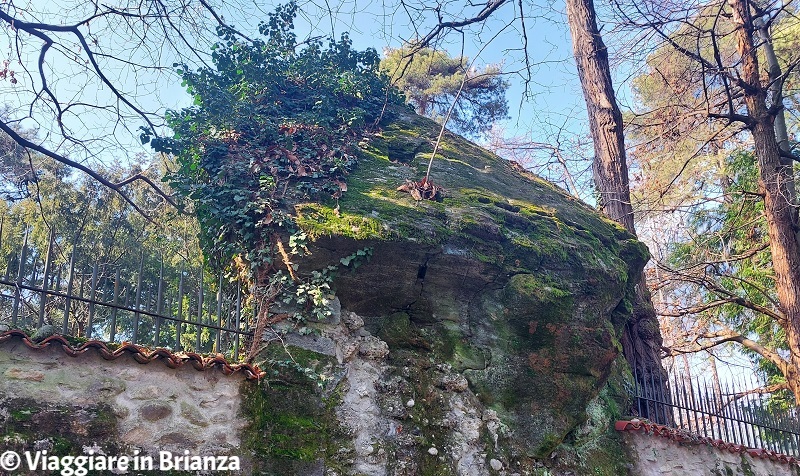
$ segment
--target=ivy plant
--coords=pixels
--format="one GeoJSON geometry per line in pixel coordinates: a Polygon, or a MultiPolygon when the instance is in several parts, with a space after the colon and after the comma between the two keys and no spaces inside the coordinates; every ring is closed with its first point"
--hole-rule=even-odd
{"type": "Polygon", "coordinates": [[[150,142],[155,150],[176,155],[178,167],[165,178],[175,190],[192,201],[201,226],[201,245],[206,256],[218,265],[235,261],[243,266],[256,286],[262,288],[268,302],[290,298],[303,304],[311,302],[312,314],[318,314],[319,304],[324,302],[326,269],[300,276],[291,255],[306,253],[305,236],[294,221],[294,205],[303,201],[337,198],[346,191],[346,176],[357,164],[356,148],[359,141],[374,128],[387,103],[402,104],[402,97],[378,68],[380,57],[374,49],[355,51],[347,34],[327,42],[315,39],[299,42],[293,28],[298,6],[294,1],[278,7],[258,28],[263,38],[247,41],[224,27],[218,30],[220,41],[213,46],[213,66],[192,71],[184,65],[176,65],[193,102],[191,107],[168,113],[167,120],[174,133],[170,138],[155,137],[151,130],[142,129],[142,142],[150,142]]]}

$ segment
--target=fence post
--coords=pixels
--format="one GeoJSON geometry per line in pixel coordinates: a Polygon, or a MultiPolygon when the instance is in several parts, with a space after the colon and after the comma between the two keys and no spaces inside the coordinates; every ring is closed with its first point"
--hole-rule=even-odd
{"type": "Polygon", "coordinates": [[[89,308],[88,320],[85,334],[87,339],[91,339],[92,333],[92,328],[94,323],[96,292],[98,276],[98,264],[96,261],[93,266],[91,281],[90,297],[89,308]]]}
{"type": "Polygon", "coordinates": [[[142,279],[143,269],[144,253],[142,250],[139,269],[137,280],[137,283],[135,301],[135,307],[133,329],[132,342],[137,345],[138,342],[138,331],[140,315],[139,311],[141,304],[141,293],[142,279]]]}
{"type": "Polygon", "coordinates": [[[182,350],[182,345],[181,338],[183,318],[183,304],[184,294],[183,290],[184,276],[184,272],[183,268],[181,268],[179,280],[178,295],[178,311],[176,325],[176,350],[182,350]]]}
{"type": "Polygon", "coordinates": [[[40,295],[40,304],[38,320],[38,327],[42,327],[44,324],[44,318],[46,310],[46,306],[48,299],[48,292],[49,288],[48,281],[51,270],[52,262],[52,253],[53,243],[55,236],[55,229],[51,228],[49,236],[48,246],[46,254],[42,291],[40,295]]]}
{"type": "Polygon", "coordinates": [[[62,334],[68,334],[69,328],[68,328],[70,308],[71,306],[71,298],[73,291],[74,272],[75,264],[75,259],[77,248],[77,241],[78,235],[76,234],[70,258],[68,279],[65,302],[64,313],[62,325],[62,334]]]}
{"type": "Polygon", "coordinates": [[[23,275],[25,266],[25,262],[27,258],[28,242],[30,228],[26,226],[24,237],[23,248],[22,250],[18,267],[18,271],[15,288],[11,322],[12,322],[12,326],[16,327],[18,319],[19,307],[21,299],[21,286],[23,283],[23,275]]]}
{"type": "Polygon", "coordinates": [[[204,301],[204,286],[202,269],[201,268],[200,277],[200,287],[198,295],[198,312],[197,316],[196,337],[196,345],[195,352],[200,353],[202,343],[201,339],[203,307],[204,301]]]}
{"type": "Polygon", "coordinates": [[[217,295],[217,324],[220,329],[217,329],[216,336],[216,347],[215,351],[219,353],[221,348],[222,320],[222,297],[223,275],[224,274],[221,270],[220,272],[217,295]]]}
{"type": "Polygon", "coordinates": [[[241,283],[240,284],[237,279],[237,290],[236,313],[236,330],[235,337],[233,358],[238,360],[239,356],[239,350],[240,336],[239,331],[241,331],[241,283]]]}
{"type": "Polygon", "coordinates": [[[164,263],[162,254],[161,259],[158,284],[156,309],[155,328],[154,345],[158,348],[160,341],[161,321],[161,317],[163,310],[163,304],[162,304],[164,293],[163,285],[164,283],[163,279],[164,263]]]}
{"type": "Polygon", "coordinates": [[[118,310],[116,306],[118,305],[119,292],[120,276],[120,271],[119,267],[116,267],[114,282],[113,299],[112,301],[114,306],[112,309],[111,317],[110,332],[110,340],[111,342],[115,341],[116,333],[116,323],[118,310]]]}

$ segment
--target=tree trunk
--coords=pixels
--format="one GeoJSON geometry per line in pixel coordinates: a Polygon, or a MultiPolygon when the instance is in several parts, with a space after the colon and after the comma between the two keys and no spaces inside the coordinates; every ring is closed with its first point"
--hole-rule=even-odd
{"type": "Polygon", "coordinates": [[[790,353],[791,375],[787,375],[787,380],[795,396],[796,404],[800,405],[800,381],[797,377],[797,371],[800,367],[800,248],[798,244],[796,214],[792,201],[793,178],[791,168],[782,163],[779,145],[775,135],[774,116],[767,107],[767,89],[760,83],[758,57],[753,41],[754,27],[748,0],[729,0],[733,10],[733,18],[736,25],[737,50],[741,58],[742,80],[748,85],[742,89],[750,121],[749,128],[753,136],[755,152],[759,168],[759,183],[764,193],[765,210],[778,298],[786,321],[780,323],[785,330],[790,353]]]}
{"type": "MultiPolygon", "coordinates": [[[[608,54],[597,26],[593,0],[566,0],[568,22],[570,27],[574,54],[586,104],[595,153],[593,164],[594,179],[600,210],[610,218],[620,223],[635,236],[634,217],[631,202],[624,139],[622,115],[616,101],[608,60],[608,54]]],[[[643,272],[639,277],[633,307],[633,316],[626,326],[622,341],[624,354],[630,364],[638,366],[640,376],[655,373],[660,377],[665,376],[660,357],[662,342],[659,326],[643,272]]]]}

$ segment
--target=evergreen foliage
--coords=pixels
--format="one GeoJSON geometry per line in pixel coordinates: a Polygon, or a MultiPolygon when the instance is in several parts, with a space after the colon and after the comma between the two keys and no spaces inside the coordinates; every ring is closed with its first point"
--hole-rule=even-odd
{"type": "MultiPolygon", "coordinates": [[[[168,121],[175,133],[171,139],[153,139],[153,148],[177,155],[178,169],[166,177],[176,190],[193,201],[202,231],[201,241],[207,256],[225,263],[234,256],[241,256],[255,269],[262,265],[272,266],[274,233],[293,233],[297,231],[292,216],[292,205],[302,200],[338,197],[346,190],[345,177],[357,162],[355,147],[378,120],[387,102],[399,103],[399,96],[389,85],[388,78],[378,71],[379,57],[375,50],[355,51],[347,34],[325,46],[315,38],[299,44],[292,27],[298,6],[291,2],[278,8],[258,28],[265,38],[246,43],[229,31],[219,30],[221,41],[212,47],[214,67],[192,71],[180,66],[184,85],[194,98],[194,106],[168,115],[168,121]]],[[[151,132],[145,129],[142,139],[148,142],[151,132]]]]}
{"type": "MultiPolygon", "coordinates": [[[[738,297],[756,306],[779,312],[778,299],[776,294],[763,200],[758,192],[758,172],[753,152],[735,151],[726,158],[722,172],[730,179],[724,199],[713,205],[705,203],[694,208],[688,223],[688,232],[691,239],[674,244],[668,258],[669,266],[681,271],[686,279],[673,292],[676,299],[698,300],[706,305],[723,300],[730,300],[725,304],[708,308],[697,315],[696,329],[703,333],[712,333],[726,326],[753,340],[770,351],[781,353],[789,352],[784,329],[770,316],[758,312],[737,302],[738,297]]],[[[743,347],[741,351],[752,357],[766,377],[768,385],[785,382],[785,377],[774,364],[747,347],[743,347]]],[[[773,394],[772,403],[782,405],[793,400],[786,390],[773,394]]]]}
{"type": "Polygon", "coordinates": [[[494,122],[508,118],[508,105],[505,96],[509,83],[502,78],[502,72],[499,65],[486,65],[484,69],[468,68],[470,61],[466,56],[451,57],[445,52],[428,48],[417,49],[413,43],[396,49],[386,49],[385,57],[381,62],[381,69],[393,78],[394,85],[404,92],[408,103],[412,105],[419,114],[430,117],[439,122],[443,122],[454,100],[458,99],[447,123],[454,131],[468,135],[477,136],[488,132],[494,122]]]}

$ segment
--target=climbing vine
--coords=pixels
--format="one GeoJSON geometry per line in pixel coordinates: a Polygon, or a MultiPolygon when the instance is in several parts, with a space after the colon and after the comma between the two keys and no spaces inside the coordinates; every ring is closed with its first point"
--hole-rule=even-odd
{"type": "Polygon", "coordinates": [[[305,237],[294,220],[294,205],[303,201],[337,199],[347,190],[346,177],[357,164],[356,148],[360,140],[373,129],[387,103],[402,103],[402,96],[389,85],[388,78],[378,70],[379,56],[375,50],[355,51],[346,33],[339,40],[329,39],[327,46],[317,38],[298,43],[293,24],[298,9],[294,1],[278,7],[258,28],[263,37],[247,43],[228,29],[218,29],[220,40],[212,49],[213,66],[193,71],[183,65],[176,65],[186,88],[195,101],[192,107],[168,113],[167,119],[174,136],[160,139],[147,129],[142,130],[142,142],[150,142],[155,150],[176,155],[178,167],[165,178],[175,190],[192,201],[201,226],[201,244],[207,257],[216,267],[235,260],[259,289],[262,310],[277,301],[293,300],[313,316],[320,317],[320,308],[329,292],[330,275],[340,266],[351,264],[349,260],[301,276],[292,257],[306,253],[305,237]]]}

